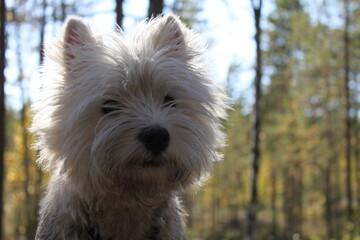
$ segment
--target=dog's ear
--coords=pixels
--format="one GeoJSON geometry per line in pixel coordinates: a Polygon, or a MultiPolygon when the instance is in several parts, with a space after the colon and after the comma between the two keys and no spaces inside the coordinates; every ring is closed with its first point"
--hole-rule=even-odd
{"type": "Polygon", "coordinates": [[[92,43],[95,43],[96,41],[92,33],[90,28],[81,18],[72,16],[67,19],[64,25],[62,32],[62,45],[63,43],[62,49],[63,54],[62,58],[65,65],[66,70],[70,71],[77,69],[76,64],[81,56],[81,48],[92,43]]]}
{"type": "Polygon", "coordinates": [[[178,18],[172,15],[169,15],[165,17],[162,17],[159,21],[158,25],[157,30],[154,37],[153,42],[155,49],[159,50],[163,49],[167,49],[167,51],[174,52],[178,51],[184,48],[185,47],[185,43],[184,34],[182,30],[183,26],[181,25],[183,25],[178,18]]]}

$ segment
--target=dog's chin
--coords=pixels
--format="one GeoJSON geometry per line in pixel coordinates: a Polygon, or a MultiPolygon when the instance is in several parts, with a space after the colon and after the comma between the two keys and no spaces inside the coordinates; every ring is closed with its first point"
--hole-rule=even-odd
{"type": "Polygon", "coordinates": [[[166,192],[182,189],[190,184],[190,183],[193,178],[191,169],[186,169],[185,166],[179,165],[177,160],[168,155],[148,156],[144,158],[138,156],[129,160],[120,173],[116,174],[115,179],[119,178],[119,182],[120,186],[125,188],[125,190],[135,194],[139,191],[141,193],[147,192],[150,194],[166,192]]]}

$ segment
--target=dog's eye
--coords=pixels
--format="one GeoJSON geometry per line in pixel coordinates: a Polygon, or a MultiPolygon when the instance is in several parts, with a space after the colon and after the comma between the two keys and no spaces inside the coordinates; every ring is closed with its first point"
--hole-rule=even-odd
{"type": "Polygon", "coordinates": [[[172,107],[176,107],[175,100],[174,98],[168,95],[164,97],[162,105],[167,107],[168,106],[172,107]]]}
{"type": "Polygon", "coordinates": [[[113,100],[108,100],[104,102],[102,106],[102,112],[105,114],[107,114],[118,109],[118,107],[119,103],[117,101],[113,100]]]}

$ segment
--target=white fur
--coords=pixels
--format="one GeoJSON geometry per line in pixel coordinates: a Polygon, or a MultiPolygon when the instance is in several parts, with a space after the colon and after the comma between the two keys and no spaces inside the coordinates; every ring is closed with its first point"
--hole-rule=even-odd
{"type": "MultiPolygon", "coordinates": [[[[61,34],[45,51],[47,59],[42,75],[43,87],[40,100],[33,108],[35,114],[31,130],[38,136],[36,146],[40,151],[39,164],[52,175],[47,194],[40,214],[43,218],[41,222],[45,227],[46,217],[51,212],[60,219],[81,219],[81,204],[85,203],[104,211],[121,210],[125,206],[136,209],[139,204],[127,203],[132,200],[147,201],[155,208],[167,199],[176,199],[176,192],[187,186],[199,184],[207,178],[213,162],[221,159],[221,155],[218,151],[224,145],[224,136],[221,130],[221,119],[226,117],[226,99],[223,89],[209,80],[203,54],[205,48],[196,34],[189,30],[175,17],[171,15],[153,19],[148,23],[144,21],[131,33],[126,35],[121,31],[104,35],[96,35],[81,19],[73,17],[67,20],[61,34]],[[157,124],[169,130],[170,144],[158,158],[167,163],[163,166],[154,168],[141,168],[141,163],[153,157],[137,138],[142,128],[157,124]],[[101,111],[103,104],[108,100],[119,102],[115,111],[105,115],[101,111]],[[164,106],[162,103],[165,96],[174,97],[176,106],[164,106]]],[[[150,220],[144,216],[138,235],[126,232],[121,224],[108,228],[116,220],[105,214],[99,227],[102,234],[111,237],[117,236],[123,239],[140,239],[141,233],[150,220]]],[[[168,236],[160,239],[182,239],[178,236],[168,236]]],[[[84,236],[73,239],[89,239],[84,236]]],[[[179,207],[177,200],[173,202],[179,207]]],[[[136,216],[135,210],[132,215],[136,216]]]]}

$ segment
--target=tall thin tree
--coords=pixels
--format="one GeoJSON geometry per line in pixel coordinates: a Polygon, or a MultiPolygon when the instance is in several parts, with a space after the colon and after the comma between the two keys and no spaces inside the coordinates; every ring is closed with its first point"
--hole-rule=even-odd
{"type": "Polygon", "coordinates": [[[122,30],[123,28],[123,16],[124,18],[123,11],[123,4],[124,0],[116,0],[115,15],[116,13],[116,23],[122,30]]]}
{"type": "Polygon", "coordinates": [[[148,18],[155,17],[158,15],[162,14],[164,6],[164,1],[162,0],[149,0],[148,14],[147,15],[148,18]]]}
{"type": "Polygon", "coordinates": [[[262,0],[258,0],[257,4],[252,0],[251,0],[251,4],[253,11],[254,15],[256,34],[255,32],[256,52],[255,79],[254,83],[255,93],[255,102],[253,108],[252,124],[251,135],[251,163],[252,167],[251,184],[251,190],[250,203],[248,208],[247,217],[248,222],[246,234],[246,239],[250,240],[254,239],[253,234],[256,221],[256,216],[258,201],[258,174],[259,170],[260,150],[260,141],[259,137],[261,129],[261,108],[260,110],[261,102],[261,94],[262,66],[261,41],[261,34],[262,32],[260,23],[261,19],[262,0]]]}
{"type": "Polygon", "coordinates": [[[1,0],[0,3],[0,239],[2,239],[3,227],[3,188],[4,162],[5,140],[5,93],[4,89],[5,81],[5,56],[6,44],[5,46],[6,38],[5,34],[6,14],[6,9],[5,0],[1,0]]]}
{"type": "MultiPolygon", "coordinates": [[[[60,18],[61,22],[64,22],[66,18],[67,6],[66,2],[63,0],[61,0],[60,4],[61,6],[61,16],[60,18]]],[[[54,9],[55,11],[55,8],[54,9]]]]}
{"type": "Polygon", "coordinates": [[[44,44],[45,34],[46,20],[47,22],[46,17],[47,2],[48,1],[44,0],[42,2],[42,14],[40,22],[40,26],[39,33],[40,37],[39,50],[39,62],[40,66],[43,62],[44,56],[44,44]]]}
{"type": "Polygon", "coordinates": [[[344,89],[345,113],[344,117],[345,131],[344,135],[345,139],[345,146],[346,168],[346,183],[347,201],[347,205],[348,219],[351,220],[352,218],[353,207],[352,204],[352,187],[351,178],[352,180],[351,173],[352,173],[351,168],[351,132],[350,101],[349,77],[350,71],[350,60],[349,49],[350,45],[349,32],[349,0],[343,0],[344,16],[344,33],[343,37],[344,47],[344,89]]]}

